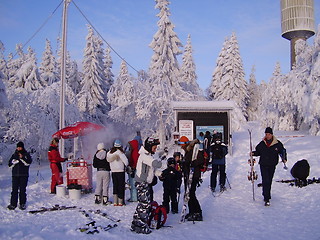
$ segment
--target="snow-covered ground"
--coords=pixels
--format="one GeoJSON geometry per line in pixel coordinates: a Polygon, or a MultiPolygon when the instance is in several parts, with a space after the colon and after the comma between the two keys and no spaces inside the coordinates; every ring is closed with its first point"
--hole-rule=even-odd
{"type": "MultiPolygon", "coordinates": [[[[202,186],[196,190],[203,212],[204,222],[191,222],[179,223],[179,214],[168,214],[166,225],[171,226],[155,230],[149,235],[136,234],[130,231],[130,226],[136,203],[127,203],[125,207],[105,206],[94,204],[94,194],[83,194],[80,200],[72,200],[67,197],[60,197],[49,194],[49,190],[51,174],[48,163],[44,158],[39,166],[35,160],[30,169],[29,184],[27,190],[28,197],[27,210],[23,211],[18,209],[12,211],[5,209],[9,202],[11,189],[11,171],[7,166],[7,159],[0,168],[0,239],[26,239],[30,240],[51,239],[153,239],[267,239],[313,240],[320,239],[320,231],[319,224],[320,208],[319,201],[320,197],[319,184],[312,184],[302,188],[292,187],[285,183],[279,183],[275,180],[292,179],[290,170],[295,162],[304,158],[308,160],[311,167],[309,178],[320,177],[319,157],[320,137],[306,135],[300,132],[274,132],[284,144],[288,153],[288,171],[284,170],[281,162],[277,167],[272,188],[271,207],[264,206],[260,188],[256,187],[256,201],[253,201],[251,183],[246,179],[250,167],[247,163],[249,148],[249,136],[247,131],[233,133],[233,155],[227,157],[227,176],[232,188],[228,190],[219,197],[214,198],[208,188],[210,176],[210,172],[204,173],[202,186]],[[76,230],[90,221],[77,209],[56,211],[39,214],[31,214],[27,211],[52,206],[56,204],[67,206],[77,206],[87,210],[93,210],[100,209],[115,218],[121,219],[117,227],[106,232],[102,231],[93,235],[89,235],[76,230]]],[[[260,141],[263,135],[263,130],[253,125],[253,146],[260,141]]],[[[160,182],[154,188],[156,201],[162,202],[162,186],[160,182]]],[[[100,216],[92,215],[98,224],[105,226],[113,222],[100,216]]],[[[256,166],[259,176],[257,183],[261,182],[258,164],[256,166]]],[[[95,182],[95,170],[93,170],[93,182],[95,182]]],[[[179,209],[182,205],[182,197],[180,197],[179,209]]],[[[130,193],[127,189],[126,193],[127,199],[130,193]]],[[[112,186],[109,193],[112,195],[112,186]]]]}

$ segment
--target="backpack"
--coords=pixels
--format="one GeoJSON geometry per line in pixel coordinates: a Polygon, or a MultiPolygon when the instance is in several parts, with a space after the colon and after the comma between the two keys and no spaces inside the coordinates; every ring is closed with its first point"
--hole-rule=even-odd
{"type": "Polygon", "coordinates": [[[224,157],[223,148],[219,143],[218,145],[216,144],[214,145],[212,145],[212,159],[222,159],[224,157]]]}
{"type": "Polygon", "coordinates": [[[156,201],[152,201],[154,202],[151,202],[151,213],[148,220],[148,224],[150,228],[154,228],[158,229],[162,227],[165,223],[167,218],[167,214],[166,209],[163,205],[159,205],[156,201]]]}
{"type": "Polygon", "coordinates": [[[299,180],[306,180],[309,175],[310,170],[310,166],[307,160],[303,159],[301,160],[296,162],[292,168],[290,172],[293,177],[299,180]]]}

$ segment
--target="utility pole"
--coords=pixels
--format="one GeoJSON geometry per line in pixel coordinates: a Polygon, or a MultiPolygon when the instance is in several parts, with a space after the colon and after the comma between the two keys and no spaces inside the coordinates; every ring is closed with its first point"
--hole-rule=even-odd
{"type": "MultiPolygon", "coordinates": [[[[66,78],[65,80],[66,74],[66,62],[67,42],[67,9],[70,2],[70,0],[64,0],[63,14],[62,25],[62,46],[61,67],[61,78],[60,99],[60,113],[59,128],[61,129],[65,127],[65,119],[64,115],[65,111],[65,92],[66,78]]],[[[59,145],[59,150],[61,154],[62,157],[64,157],[64,141],[62,138],[61,141],[59,145]]]]}

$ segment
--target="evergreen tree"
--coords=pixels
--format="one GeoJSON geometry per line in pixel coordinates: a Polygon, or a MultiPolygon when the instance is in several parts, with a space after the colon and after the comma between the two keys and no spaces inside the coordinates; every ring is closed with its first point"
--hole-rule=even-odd
{"type": "Polygon", "coordinates": [[[187,43],[184,49],[184,53],[182,59],[182,64],[180,70],[181,75],[181,79],[180,84],[183,90],[191,93],[193,97],[192,98],[192,99],[197,100],[199,100],[203,94],[197,82],[196,67],[193,59],[192,52],[193,52],[192,48],[191,39],[190,35],[188,35],[187,43]]]}
{"type": "Polygon", "coordinates": [[[54,56],[52,51],[51,44],[50,40],[46,39],[46,43],[45,50],[43,53],[41,65],[39,69],[40,69],[40,73],[42,85],[45,86],[51,85],[53,83],[59,80],[59,75],[57,71],[57,64],[54,56]]]}
{"type": "Polygon", "coordinates": [[[7,63],[4,56],[5,49],[4,45],[0,40],[0,79],[3,79],[1,80],[5,81],[9,78],[8,77],[7,63]]]}
{"type": "Polygon", "coordinates": [[[67,79],[68,84],[75,94],[78,94],[81,90],[81,79],[80,74],[78,70],[78,65],[76,61],[72,61],[70,64],[70,66],[69,70],[70,70],[68,74],[67,79]]]}
{"type": "Polygon", "coordinates": [[[122,61],[119,74],[115,83],[111,87],[108,93],[108,101],[111,105],[111,109],[108,114],[110,118],[116,121],[121,122],[127,124],[133,124],[135,120],[134,97],[134,86],[132,77],[129,75],[126,63],[125,61],[122,61]]]}
{"type": "Polygon", "coordinates": [[[15,83],[16,86],[24,88],[28,91],[33,91],[42,88],[42,85],[40,81],[40,76],[38,70],[37,64],[36,55],[32,48],[28,46],[28,54],[26,55],[26,59],[23,63],[19,70],[18,70],[16,74],[17,76],[15,83]]]}
{"type": "Polygon", "coordinates": [[[110,89],[114,82],[114,75],[112,71],[113,62],[111,56],[111,52],[109,47],[107,47],[105,51],[105,53],[104,60],[105,58],[104,65],[104,71],[105,81],[103,85],[103,90],[107,107],[106,106],[106,111],[109,111],[111,108],[109,101],[108,103],[108,99],[107,95],[110,89]]]}
{"type": "Polygon", "coordinates": [[[259,114],[259,107],[261,100],[260,96],[261,96],[258,85],[257,86],[255,75],[255,66],[253,66],[251,72],[249,79],[248,92],[249,99],[248,108],[248,120],[251,121],[257,120],[260,115],[259,114]]]}
{"type": "Polygon", "coordinates": [[[79,94],[78,105],[81,112],[92,115],[99,115],[96,109],[105,106],[103,91],[101,87],[102,83],[104,80],[103,70],[104,70],[103,64],[101,44],[102,43],[94,34],[92,27],[88,25],[88,34],[86,38],[86,47],[84,51],[83,68],[83,83],[82,88],[79,94]]]}
{"type": "Polygon", "coordinates": [[[235,129],[239,129],[242,124],[246,122],[247,114],[248,96],[247,87],[247,83],[244,77],[244,73],[243,66],[235,33],[233,33],[230,39],[226,39],[224,43],[221,51],[217,60],[217,64],[213,74],[212,80],[211,84],[207,90],[207,95],[209,99],[214,100],[232,100],[235,104],[234,112],[232,121],[235,129]]]}
{"type": "Polygon", "coordinates": [[[9,55],[7,63],[8,71],[8,75],[9,85],[12,86],[16,87],[20,87],[18,83],[15,81],[19,80],[17,78],[17,74],[18,70],[22,67],[22,64],[26,61],[26,57],[24,51],[23,53],[22,44],[17,44],[16,47],[16,54],[14,55],[11,53],[9,55]],[[18,55],[18,58],[14,59],[14,56],[17,55],[18,55]]]}

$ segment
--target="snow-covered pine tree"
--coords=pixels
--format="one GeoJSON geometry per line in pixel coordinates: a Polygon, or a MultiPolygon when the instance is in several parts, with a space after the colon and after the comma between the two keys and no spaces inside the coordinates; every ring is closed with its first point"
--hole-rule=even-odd
{"type": "Polygon", "coordinates": [[[310,75],[308,79],[308,83],[310,87],[310,91],[309,100],[307,104],[307,110],[305,114],[305,123],[310,127],[309,134],[320,136],[320,26],[319,24],[318,29],[314,39],[314,44],[312,58],[312,63],[310,75]]]}
{"type": "Polygon", "coordinates": [[[109,104],[107,95],[110,89],[114,82],[114,75],[112,71],[113,63],[111,55],[111,51],[109,47],[107,47],[105,51],[104,62],[104,71],[105,81],[102,87],[104,93],[106,105],[106,111],[108,111],[111,109],[110,102],[109,104]]]}
{"type": "Polygon", "coordinates": [[[50,40],[46,39],[45,52],[44,50],[42,57],[42,61],[39,70],[40,70],[40,74],[41,80],[43,86],[47,86],[59,80],[59,74],[57,71],[57,64],[55,58],[53,54],[50,40]]]}
{"type": "Polygon", "coordinates": [[[259,112],[259,107],[261,103],[261,96],[259,87],[256,82],[255,71],[255,66],[253,66],[249,77],[248,94],[249,98],[248,109],[248,119],[249,121],[253,121],[257,120],[260,115],[259,112]]]}
{"type": "Polygon", "coordinates": [[[173,128],[173,122],[171,118],[171,113],[170,104],[172,100],[177,100],[186,99],[189,97],[188,93],[183,91],[179,83],[178,78],[180,74],[179,66],[177,56],[183,52],[179,49],[182,45],[174,30],[174,26],[169,18],[170,12],[168,7],[169,3],[167,0],[155,0],[156,4],[154,8],[159,9],[159,14],[156,15],[159,17],[158,26],[158,30],[153,37],[153,39],[149,46],[153,49],[153,54],[149,70],[150,84],[146,86],[148,89],[143,97],[138,100],[138,109],[145,109],[137,114],[145,119],[149,116],[148,121],[152,121],[154,123],[152,131],[158,131],[159,135],[164,129],[159,129],[160,123],[164,123],[164,127],[167,132],[169,128],[173,128]]]}
{"type": "Polygon", "coordinates": [[[7,62],[6,62],[4,54],[5,50],[4,44],[0,41],[0,79],[3,79],[1,80],[5,81],[9,78],[8,77],[7,62]]]}
{"type": "Polygon", "coordinates": [[[13,55],[12,53],[9,54],[7,62],[8,72],[8,80],[9,86],[19,87],[17,83],[16,84],[17,77],[17,73],[26,59],[25,53],[24,53],[22,48],[22,44],[17,44],[16,47],[16,54],[13,55]],[[15,55],[18,55],[19,57],[15,59],[14,58],[15,55]]]}
{"type": "Polygon", "coordinates": [[[77,94],[80,92],[81,88],[81,79],[80,74],[78,70],[78,65],[76,61],[75,60],[71,62],[70,61],[70,66],[69,71],[67,77],[67,82],[68,84],[75,94],[77,94]]]}
{"type": "Polygon", "coordinates": [[[38,70],[36,55],[34,51],[31,47],[28,47],[28,53],[26,54],[26,58],[19,70],[18,70],[16,74],[17,76],[15,83],[16,86],[24,88],[28,91],[30,92],[42,88],[42,85],[40,81],[40,76],[38,70]]]}
{"type": "Polygon", "coordinates": [[[92,27],[88,25],[88,34],[86,38],[86,46],[84,50],[83,69],[83,73],[82,88],[78,96],[78,105],[80,112],[93,116],[98,116],[99,113],[98,109],[106,105],[104,101],[103,91],[101,87],[103,83],[104,79],[104,75],[103,71],[104,69],[102,56],[102,43],[94,34],[92,27]]]}
{"type": "Polygon", "coordinates": [[[135,122],[135,110],[134,106],[135,106],[134,96],[135,92],[134,87],[132,76],[128,72],[127,64],[124,60],[121,63],[119,75],[114,83],[111,87],[108,93],[108,101],[111,105],[111,109],[108,113],[108,116],[112,119],[117,122],[126,123],[124,124],[130,125],[135,122]]]}
{"type": "Polygon", "coordinates": [[[190,100],[198,100],[203,99],[203,93],[199,86],[197,82],[196,67],[195,63],[194,62],[192,53],[193,53],[190,34],[189,34],[187,39],[187,43],[185,46],[183,55],[182,60],[182,64],[180,70],[181,77],[179,81],[181,86],[184,91],[189,92],[190,92],[192,96],[190,100]]]}
{"type": "Polygon", "coordinates": [[[264,127],[269,126],[277,129],[279,124],[279,117],[280,115],[279,110],[280,112],[279,105],[280,103],[276,96],[277,92],[282,90],[282,86],[281,88],[279,84],[282,84],[284,76],[281,73],[281,69],[280,64],[278,61],[275,66],[275,68],[271,78],[270,79],[268,84],[265,84],[265,89],[262,93],[262,97],[261,101],[262,103],[261,116],[267,116],[259,119],[264,127]]]}
{"type": "Polygon", "coordinates": [[[234,32],[229,39],[227,38],[224,43],[221,51],[217,60],[217,63],[213,74],[212,81],[209,87],[206,92],[209,99],[214,100],[233,100],[236,106],[235,106],[233,118],[233,126],[237,129],[246,121],[247,115],[248,94],[247,89],[247,83],[244,77],[244,73],[242,61],[239,50],[237,39],[234,32]]]}

